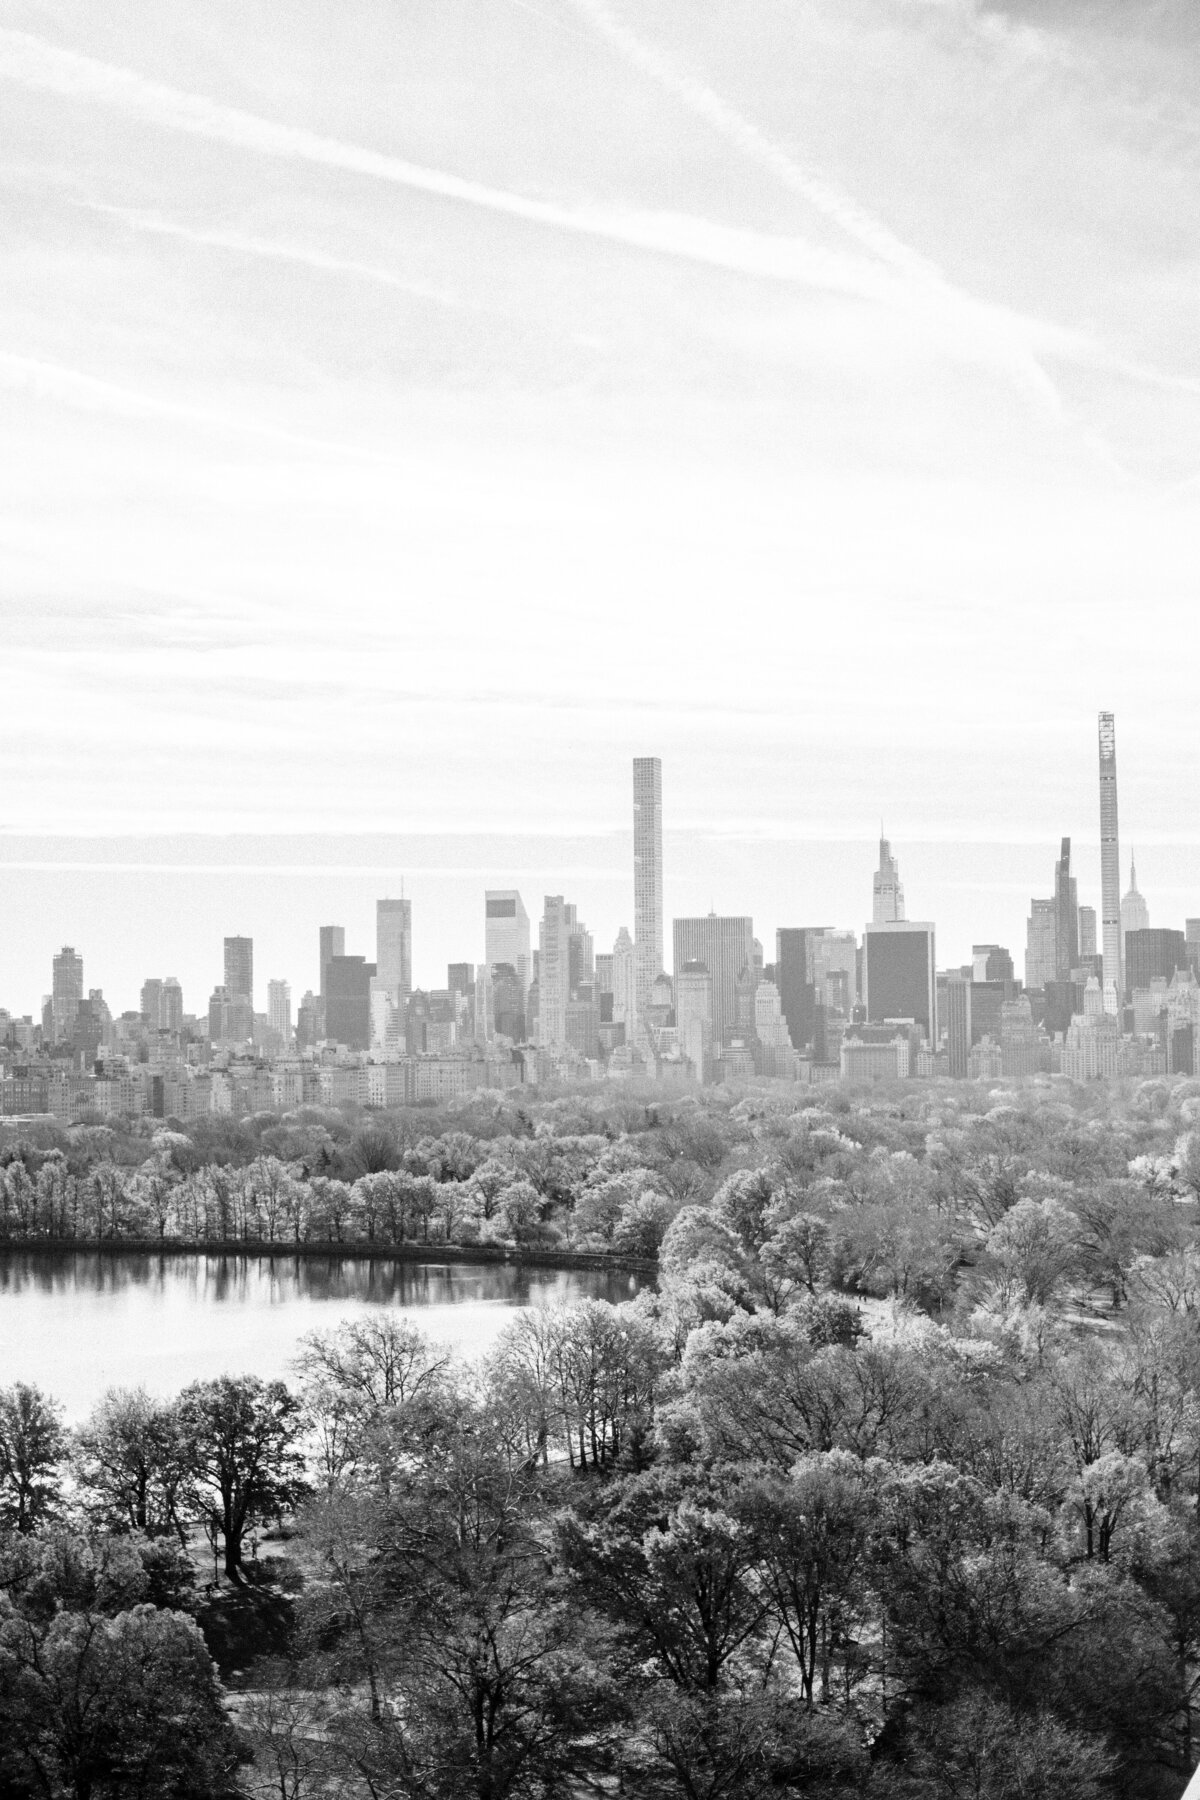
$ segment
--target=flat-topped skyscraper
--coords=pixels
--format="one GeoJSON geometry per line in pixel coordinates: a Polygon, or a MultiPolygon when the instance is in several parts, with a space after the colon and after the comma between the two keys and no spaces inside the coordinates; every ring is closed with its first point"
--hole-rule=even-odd
{"type": "Polygon", "coordinates": [[[1114,714],[1101,711],[1098,723],[1100,825],[1101,847],[1101,919],[1105,1011],[1117,1013],[1123,989],[1123,965],[1121,935],[1120,866],[1114,714]]]}
{"type": "Polygon", "coordinates": [[[407,898],[384,898],[376,901],[376,971],[394,1006],[402,1007],[412,994],[412,901],[407,898]]]}
{"type": "Polygon", "coordinates": [[[643,1019],[651,987],[663,968],[662,764],[658,756],[633,759],[634,869],[634,933],[637,1016],[643,1019]]]}
{"type": "Polygon", "coordinates": [[[485,964],[490,971],[501,965],[511,968],[520,986],[523,1004],[531,977],[531,940],[530,921],[519,892],[514,889],[487,889],[485,893],[485,964]]]}
{"type": "Polygon", "coordinates": [[[1082,962],[1097,955],[1097,921],[1095,908],[1087,905],[1081,905],[1078,910],[1079,955],[1082,962]]]}
{"type": "Polygon", "coordinates": [[[268,1021],[271,1031],[278,1034],[286,1048],[290,1043],[292,1023],[291,987],[289,982],[283,979],[268,980],[268,1021]]]}
{"type": "Polygon", "coordinates": [[[224,938],[224,985],[231,999],[245,999],[253,1005],[253,941],[250,937],[235,936],[224,938]]]}
{"type": "Polygon", "coordinates": [[[53,976],[51,1010],[54,1040],[61,1043],[71,1035],[83,996],[83,962],[72,946],[65,946],[53,959],[53,976]]]}
{"type": "Polygon", "coordinates": [[[721,1048],[737,1028],[737,981],[743,972],[753,972],[753,922],[750,916],[721,916],[711,913],[706,916],[673,920],[674,971],[677,977],[688,963],[702,962],[712,979],[712,1025],[714,1046],[721,1048]]]}
{"type": "Polygon", "coordinates": [[[572,933],[577,923],[575,906],[560,896],[545,896],[543,916],[539,926],[538,1023],[538,1046],[550,1050],[561,1050],[567,1043],[567,1010],[570,999],[570,953],[572,933]]]}
{"type": "Polygon", "coordinates": [[[332,957],[326,969],[326,1037],[353,1050],[368,1050],[371,1043],[371,980],[376,974],[376,965],[365,961],[361,955],[332,957]]]}
{"type": "Polygon", "coordinates": [[[1079,959],[1078,936],[1078,899],[1076,879],[1071,875],[1071,841],[1069,837],[1062,837],[1060,857],[1055,866],[1055,979],[1064,982],[1071,980],[1071,971],[1078,966],[1079,959]]]}
{"type": "Polygon", "coordinates": [[[923,1027],[930,1045],[937,1043],[935,927],[932,923],[900,920],[868,924],[863,941],[864,999],[868,1023],[878,1024],[893,1019],[911,1019],[923,1027]]]}
{"type": "Polygon", "coordinates": [[[327,991],[327,967],[334,957],[342,957],[345,953],[345,931],[342,925],[327,925],[319,928],[319,966],[320,972],[319,995],[324,998],[327,991]]]}

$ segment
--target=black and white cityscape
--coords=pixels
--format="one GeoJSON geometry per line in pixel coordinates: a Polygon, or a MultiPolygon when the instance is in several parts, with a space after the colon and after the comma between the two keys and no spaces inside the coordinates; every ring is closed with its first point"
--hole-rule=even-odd
{"type": "Polygon", "coordinates": [[[1025,945],[973,943],[970,962],[947,968],[938,963],[936,921],[909,919],[897,852],[882,832],[865,925],[780,924],[759,938],[752,914],[685,916],[663,923],[663,766],[658,757],[635,758],[632,773],[633,858],[630,919],[603,950],[566,894],[545,895],[533,917],[517,889],[485,888],[478,936],[435,988],[413,983],[414,901],[401,895],[377,900],[374,951],[348,949],[343,924],[313,926],[315,978],[303,991],[283,974],[255,985],[254,942],[245,935],[224,938],[222,976],[201,1010],[189,1010],[176,977],[147,974],[137,1007],[115,1012],[100,988],[86,984],[83,946],[58,950],[39,1019],[0,1011],[0,1118],[49,1115],[66,1122],[112,1114],[180,1120],[320,1104],[384,1107],[447,1100],[480,1090],[604,1080],[651,1081],[665,1090],[769,1080],[808,1085],[930,1079],[990,1081],[1056,1074],[1077,1081],[1193,1074],[1200,1013],[1200,916],[1153,927],[1132,854],[1122,895],[1115,718],[1102,712],[1098,721],[1099,904],[1081,903],[1067,835],[1041,897],[1030,897],[1025,945]]]}
{"type": "Polygon", "coordinates": [[[0,1800],[1200,1800],[1200,711],[1194,703],[1200,536],[1200,3],[1159,0],[0,0],[0,1800]]]}

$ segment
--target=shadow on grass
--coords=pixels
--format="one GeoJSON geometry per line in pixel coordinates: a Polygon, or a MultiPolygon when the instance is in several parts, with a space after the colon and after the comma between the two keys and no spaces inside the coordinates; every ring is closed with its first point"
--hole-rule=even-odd
{"type": "Polygon", "coordinates": [[[237,1588],[227,1584],[207,1593],[196,1615],[209,1650],[225,1685],[236,1687],[240,1679],[259,1658],[288,1660],[293,1652],[296,1625],[295,1602],[276,1577],[283,1576],[287,1586],[294,1586],[283,1569],[275,1570],[271,1562],[246,1565],[246,1586],[237,1588]]]}

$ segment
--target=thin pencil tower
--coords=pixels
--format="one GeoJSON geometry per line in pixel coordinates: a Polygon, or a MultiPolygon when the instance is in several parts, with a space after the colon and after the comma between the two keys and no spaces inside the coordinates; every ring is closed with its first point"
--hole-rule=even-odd
{"type": "Polygon", "coordinates": [[[1114,714],[1102,711],[1099,715],[1099,778],[1101,861],[1102,943],[1105,1012],[1118,1013],[1123,989],[1123,964],[1121,936],[1120,868],[1114,714]]]}
{"type": "Polygon", "coordinates": [[[663,968],[663,860],[662,837],[662,764],[657,756],[633,759],[635,964],[637,1026],[643,1025],[651,987],[663,968]]]}

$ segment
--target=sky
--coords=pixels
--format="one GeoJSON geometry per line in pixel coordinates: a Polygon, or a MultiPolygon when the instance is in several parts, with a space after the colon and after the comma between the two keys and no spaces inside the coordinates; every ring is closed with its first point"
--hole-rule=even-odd
{"type": "Polygon", "coordinates": [[[350,947],[371,954],[376,893],[412,894],[418,980],[482,955],[482,887],[517,882],[535,916],[547,891],[575,898],[603,948],[631,917],[630,757],[664,760],[668,912],[749,911],[768,946],[777,924],[863,922],[881,817],[899,858],[911,916],[935,919],[943,962],[993,938],[1022,951],[1029,894],[1050,892],[1059,836],[1074,836],[1083,898],[1098,902],[1095,713],[1116,712],[1124,858],[1132,845],[1154,924],[1200,913],[1194,627],[1200,506],[1200,18],[1190,0],[1025,0],[388,0],[0,1],[0,1006],[36,1009],[61,942],[83,950],[86,980],[126,1007],[146,974],[177,973],[196,1009],[220,976],[223,933],[255,934],[257,975],[315,981],[317,925],[344,921],[350,947]]]}

